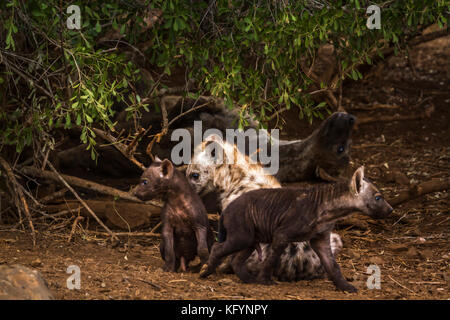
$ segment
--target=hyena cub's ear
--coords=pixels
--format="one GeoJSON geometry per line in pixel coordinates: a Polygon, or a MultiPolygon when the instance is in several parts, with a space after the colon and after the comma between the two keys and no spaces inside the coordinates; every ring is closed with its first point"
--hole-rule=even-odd
{"type": "Polygon", "coordinates": [[[364,176],[364,166],[361,166],[355,171],[352,177],[350,184],[350,189],[353,194],[357,195],[361,193],[363,188],[364,176]]]}
{"type": "Polygon", "coordinates": [[[160,177],[166,179],[171,179],[173,175],[174,168],[172,163],[170,160],[166,159],[164,159],[161,164],[160,171],[160,177]]]}

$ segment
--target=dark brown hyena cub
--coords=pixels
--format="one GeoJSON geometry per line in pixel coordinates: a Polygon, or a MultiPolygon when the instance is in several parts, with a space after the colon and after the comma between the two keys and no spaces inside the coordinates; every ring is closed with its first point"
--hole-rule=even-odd
{"type": "Polygon", "coordinates": [[[165,203],[161,212],[162,228],[162,239],[160,245],[161,256],[165,262],[164,270],[175,272],[179,269],[181,264],[181,271],[185,271],[188,265],[198,254],[203,264],[207,261],[210,249],[214,241],[213,235],[209,225],[206,210],[200,198],[189,183],[185,175],[178,171],[168,159],[162,161],[157,158],[142,175],[140,182],[134,193],[138,198],[145,201],[157,197],[161,197],[165,203]]]}
{"type": "Polygon", "coordinates": [[[239,252],[233,257],[232,264],[233,270],[242,281],[270,284],[272,274],[281,254],[290,242],[310,241],[311,246],[318,256],[327,273],[338,289],[353,292],[357,291],[355,287],[348,283],[342,275],[330,248],[330,234],[337,220],[356,211],[360,211],[374,218],[382,218],[387,216],[394,210],[383,198],[379,190],[368,180],[364,178],[364,168],[360,167],[354,174],[350,182],[340,182],[311,187],[306,189],[293,188],[261,189],[247,192],[232,202],[223,212],[219,224],[219,242],[213,246],[207,265],[203,266],[200,275],[205,277],[214,271],[224,256],[239,252]],[[250,273],[244,263],[259,243],[270,243],[270,252],[257,276],[250,273]]]}

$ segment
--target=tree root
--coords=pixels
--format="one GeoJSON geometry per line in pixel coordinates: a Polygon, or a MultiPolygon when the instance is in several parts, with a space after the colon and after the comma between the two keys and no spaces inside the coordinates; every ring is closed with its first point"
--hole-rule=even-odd
{"type": "Polygon", "coordinates": [[[430,180],[417,185],[410,185],[409,189],[403,191],[396,197],[392,199],[388,200],[388,201],[392,206],[396,206],[408,201],[415,199],[421,196],[426,194],[445,190],[450,189],[450,180],[442,181],[437,178],[430,180]]]}

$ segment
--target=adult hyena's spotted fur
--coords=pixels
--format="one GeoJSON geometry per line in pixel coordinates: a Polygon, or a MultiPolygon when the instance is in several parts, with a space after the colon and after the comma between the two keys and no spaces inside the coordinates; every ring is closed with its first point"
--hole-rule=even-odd
{"type": "MultiPolygon", "coordinates": [[[[191,161],[186,170],[186,174],[193,187],[201,196],[213,192],[218,192],[222,211],[226,208],[232,201],[248,191],[267,188],[280,188],[281,184],[276,178],[268,174],[260,164],[254,163],[245,155],[239,152],[235,145],[220,140],[215,136],[209,136],[202,144],[198,146],[191,161]],[[217,163],[206,147],[212,143],[216,143],[218,148],[224,151],[223,163],[217,163]],[[230,164],[230,155],[233,155],[232,164],[230,164]]],[[[280,262],[274,272],[274,276],[281,281],[292,281],[322,277],[324,273],[319,257],[311,248],[309,242],[296,242],[289,244],[280,258],[280,262]]],[[[260,244],[261,250],[261,257],[255,250],[247,260],[247,266],[250,271],[256,273],[269,252],[269,244],[260,244]]],[[[332,233],[330,239],[331,248],[334,256],[342,249],[342,242],[338,234],[332,233]]]]}

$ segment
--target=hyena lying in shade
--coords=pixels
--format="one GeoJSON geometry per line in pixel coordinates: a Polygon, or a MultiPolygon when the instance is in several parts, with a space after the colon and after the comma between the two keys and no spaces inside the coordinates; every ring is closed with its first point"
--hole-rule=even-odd
{"type": "MultiPolygon", "coordinates": [[[[186,174],[194,188],[201,196],[213,192],[218,192],[223,211],[235,199],[247,192],[253,190],[271,188],[281,188],[280,184],[276,178],[267,174],[262,166],[255,163],[251,163],[249,158],[238,151],[235,145],[220,140],[215,136],[209,136],[201,145],[197,146],[196,154],[187,168],[186,174]],[[206,148],[210,143],[217,143],[223,150],[225,163],[227,155],[232,154],[234,158],[234,164],[216,164],[213,158],[206,148]]],[[[288,245],[280,258],[280,262],[273,273],[281,281],[292,281],[317,278],[324,276],[324,270],[317,255],[311,248],[309,242],[293,242],[288,245]]],[[[269,252],[268,244],[260,244],[261,256],[255,250],[246,263],[248,268],[256,272],[261,268],[261,260],[266,258],[269,252]]],[[[335,256],[342,248],[342,242],[338,234],[331,233],[330,242],[332,252],[335,256]]]]}
{"type": "Polygon", "coordinates": [[[306,139],[280,145],[279,149],[280,167],[276,175],[277,180],[284,182],[291,182],[309,180],[319,178],[326,180],[331,180],[330,178],[336,178],[349,165],[351,136],[356,119],[353,115],[343,112],[336,112],[322,122],[320,126],[309,136],[306,139]]]}
{"type": "Polygon", "coordinates": [[[352,213],[356,210],[374,218],[383,218],[389,215],[393,209],[383,198],[378,189],[368,180],[364,178],[364,168],[360,167],[354,174],[350,182],[341,182],[307,188],[286,188],[254,190],[244,194],[230,204],[222,213],[219,223],[219,243],[214,244],[207,264],[202,267],[200,277],[206,277],[214,271],[223,257],[232,254],[236,254],[232,260],[232,267],[237,276],[244,282],[254,282],[268,284],[272,283],[271,277],[281,255],[291,241],[310,241],[311,246],[319,257],[328,275],[338,289],[351,292],[357,292],[356,288],[347,282],[343,276],[330,248],[330,233],[336,221],[352,213]],[[254,250],[261,242],[270,243],[270,252],[257,275],[252,274],[244,263],[254,250]]]}
{"type": "Polygon", "coordinates": [[[181,267],[182,272],[186,271],[188,264],[198,255],[203,263],[207,260],[210,249],[214,241],[214,237],[209,225],[206,210],[201,199],[189,183],[183,173],[179,172],[168,159],[162,161],[156,157],[156,159],[142,175],[140,183],[133,193],[141,200],[149,200],[155,197],[161,197],[165,203],[161,211],[162,229],[162,237],[160,245],[160,251],[162,258],[165,262],[164,270],[175,272],[181,267]]]}

